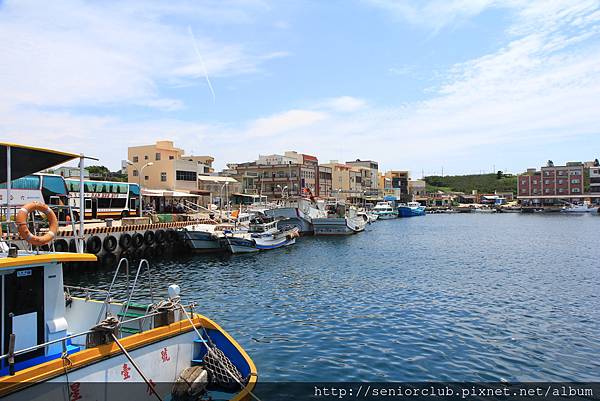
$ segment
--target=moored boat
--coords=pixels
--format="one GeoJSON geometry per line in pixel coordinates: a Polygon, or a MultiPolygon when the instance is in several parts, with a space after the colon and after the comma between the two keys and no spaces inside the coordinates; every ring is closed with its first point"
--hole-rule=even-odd
{"type": "Polygon", "coordinates": [[[269,218],[263,215],[255,217],[250,223],[249,230],[250,237],[255,241],[255,247],[259,250],[267,250],[274,249],[294,244],[298,236],[299,238],[299,229],[294,225],[285,226],[285,224],[281,225],[279,221],[275,219],[269,218]]]}
{"type": "Polygon", "coordinates": [[[187,248],[199,253],[211,253],[225,251],[219,239],[219,236],[216,231],[218,225],[210,224],[196,224],[184,227],[177,232],[179,237],[187,248]]]}
{"type": "Polygon", "coordinates": [[[367,223],[364,218],[358,215],[356,209],[353,207],[347,207],[344,204],[336,203],[327,206],[327,217],[314,219],[312,221],[315,235],[349,235],[364,231],[365,227],[367,223]]]}
{"type": "Polygon", "coordinates": [[[563,213],[594,213],[598,212],[599,208],[597,206],[593,206],[587,203],[583,203],[585,204],[570,204],[563,207],[560,211],[563,213]]]}
{"type": "Polygon", "coordinates": [[[407,217],[422,216],[426,214],[426,208],[417,202],[409,202],[405,204],[401,203],[398,207],[398,212],[400,217],[407,217]]]}
{"type": "Polygon", "coordinates": [[[382,220],[389,219],[393,219],[398,217],[398,211],[394,209],[391,203],[387,201],[379,202],[375,205],[371,211],[373,214],[377,215],[377,218],[382,220]]]}
{"type": "Polygon", "coordinates": [[[250,233],[246,232],[235,232],[225,231],[223,236],[219,238],[220,241],[223,247],[233,254],[250,253],[258,252],[259,250],[256,245],[256,240],[252,238],[250,233]]]}

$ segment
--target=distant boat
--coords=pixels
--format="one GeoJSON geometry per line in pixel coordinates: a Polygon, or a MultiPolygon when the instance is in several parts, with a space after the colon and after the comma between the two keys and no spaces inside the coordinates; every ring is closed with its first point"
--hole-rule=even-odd
{"type": "Polygon", "coordinates": [[[267,250],[274,249],[294,244],[298,236],[299,238],[299,229],[293,225],[287,226],[278,224],[278,220],[273,219],[262,216],[258,216],[250,222],[249,231],[250,237],[255,243],[255,247],[259,250],[267,250]]]}
{"type": "Polygon", "coordinates": [[[315,235],[349,235],[364,231],[367,222],[365,221],[364,217],[357,214],[356,208],[352,207],[346,207],[346,205],[339,203],[334,203],[327,206],[328,210],[326,218],[317,218],[312,220],[315,235]]]}
{"type": "Polygon", "coordinates": [[[376,214],[372,212],[363,210],[361,210],[357,212],[357,216],[359,216],[363,218],[368,224],[370,224],[374,222],[378,219],[379,216],[376,214]]]}
{"type": "Polygon", "coordinates": [[[561,212],[566,213],[594,213],[598,212],[598,207],[596,206],[590,206],[592,205],[585,203],[587,204],[570,204],[566,206],[564,206],[561,210],[561,212]]]}
{"type": "Polygon", "coordinates": [[[375,207],[371,211],[372,213],[378,216],[378,219],[393,219],[398,217],[398,211],[393,208],[390,202],[386,201],[378,202],[375,207]]]}
{"type": "Polygon", "coordinates": [[[400,204],[398,207],[398,212],[401,217],[408,217],[421,216],[425,215],[426,208],[417,202],[409,202],[406,204],[400,204]]]}
{"type": "Polygon", "coordinates": [[[474,213],[496,213],[496,209],[491,208],[487,207],[474,207],[472,211],[474,213]]]}

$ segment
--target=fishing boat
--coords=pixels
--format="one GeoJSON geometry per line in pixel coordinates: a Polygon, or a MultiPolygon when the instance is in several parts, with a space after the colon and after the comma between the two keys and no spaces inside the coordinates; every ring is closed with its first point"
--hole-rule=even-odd
{"type": "Polygon", "coordinates": [[[426,207],[417,202],[409,202],[405,204],[401,203],[398,207],[398,212],[400,217],[407,217],[422,216],[426,214],[426,207]]]}
{"type": "Polygon", "coordinates": [[[498,211],[494,208],[488,207],[473,207],[472,212],[475,213],[495,213],[498,211]]]}
{"type": "MultiPolygon", "coordinates": [[[[58,225],[56,215],[47,205],[37,202],[22,205],[13,222],[9,195],[5,211],[5,236],[0,231],[0,271],[2,284],[0,324],[2,337],[0,361],[0,398],[7,400],[50,400],[108,399],[121,401],[177,399],[215,394],[235,401],[255,398],[252,392],[257,379],[256,367],[242,347],[218,324],[196,312],[194,303],[184,303],[177,285],[165,286],[165,298],[160,300],[151,294],[156,294],[148,262],[142,259],[133,277],[129,276],[129,261],[121,259],[109,287],[101,290],[63,285],[63,264],[96,262],[96,256],[90,254],[41,251],[42,246],[52,248],[58,225]],[[133,302],[140,287],[142,275],[146,276],[151,297],[147,304],[133,302]],[[18,250],[10,245],[14,227],[29,245],[28,249],[18,250]],[[43,213],[49,228],[41,228],[32,217],[35,212],[43,213]],[[124,274],[127,278],[123,284],[117,282],[124,274]]],[[[0,184],[7,183],[9,194],[11,180],[80,157],[74,154],[2,143],[0,149],[0,184]]],[[[79,165],[83,169],[83,155],[79,165]]]]}
{"type": "Polygon", "coordinates": [[[560,211],[563,213],[594,213],[598,212],[598,206],[593,206],[588,203],[583,203],[585,204],[569,204],[563,207],[560,211]]]}
{"type": "Polygon", "coordinates": [[[376,214],[369,211],[363,210],[359,210],[358,212],[357,210],[357,215],[361,217],[369,224],[373,223],[373,222],[377,221],[377,220],[379,216],[376,214]]]}
{"type": "Polygon", "coordinates": [[[386,219],[393,219],[398,217],[398,211],[393,208],[392,204],[388,201],[384,201],[383,202],[379,202],[374,206],[371,212],[379,217],[377,218],[383,220],[386,219]]]}
{"type": "Polygon", "coordinates": [[[177,231],[179,238],[187,248],[199,253],[212,253],[224,251],[224,249],[219,238],[218,224],[196,224],[192,225],[186,226],[177,231]]]}
{"type": "Polygon", "coordinates": [[[257,215],[250,223],[249,229],[248,231],[251,237],[255,242],[255,247],[259,250],[269,250],[291,245],[295,243],[297,237],[299,237],[299,231],[297,227],[293,225],[280,225],[278,220],[262,215],[257,215]]]}
{"type": "Polygon", "coordinates": [[[287,226],[292,225],[297,227],[301,235],[310,235],[314,234],[314,228],[312,223],[313,219],[327,217],[326,211],[320,208],[310,190],[306,190],[309,194],[309,198],[302,198],[295,200],[291,199],[287,199],[284,203],[270,209],[264,211],[265,215],[281,220],[279,224],[287,226]]]}
{"type": "Polygon", "coordinates": [[[223,247],[228,251],[233,254],[251,253],[258,252],[259,250],[256,245],[256,240],[252,238],[251,234],[246,231],[240,232],[225,230],[223,236],[219,238],[222,247],[223,247]]]}
{"type": "Polygon", "coordinates": [[[348,207],[344,204],[340,203],[331,203],[325,207],[327,207],[327,218],[317,218],[312,220],[315,235],[349,235],[361,232],[365,230],[366,223],[365,219],[357,214],[356,208],[352,207],[348,207]]]}

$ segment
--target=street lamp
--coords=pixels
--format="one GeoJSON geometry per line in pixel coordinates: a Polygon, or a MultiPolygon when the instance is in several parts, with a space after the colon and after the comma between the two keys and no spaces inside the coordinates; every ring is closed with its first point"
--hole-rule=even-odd
{"type": "MultiPolygon", "coordinates": [[[[148,162],[138,170],[138,184],[140,188],[140,192],[139,213],[140,218],[142,216],[143,204],[142,206],[143,200],[142,189],[142,185],[141,181],[142,173],[145,168],[154,164],[153,162],[148,162]]],[[[138,165],[129,160],[126,160],[126,163],[131,166],[136,167],[138,165]]]]}
{"type": "Polygon", "coordinates": [[[278,184],[277,187],[278,188],[281,190],[282,195],[282,199],[284,199],[284,194],[285,190],[289,189],[287,185],[282,188],[281,185],[278,184]]]}

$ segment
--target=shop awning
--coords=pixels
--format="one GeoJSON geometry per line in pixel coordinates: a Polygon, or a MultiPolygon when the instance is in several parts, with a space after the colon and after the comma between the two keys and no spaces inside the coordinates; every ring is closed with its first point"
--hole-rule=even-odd
{"type": "Polygon", "coordinates": [[[149,197],[165,197],[178,198],[189,197],[198,198],[199,195],[192,194],[188,192],[175,191],[163,190],[158,190],[142,189],[142,195],[149,197]]]}

